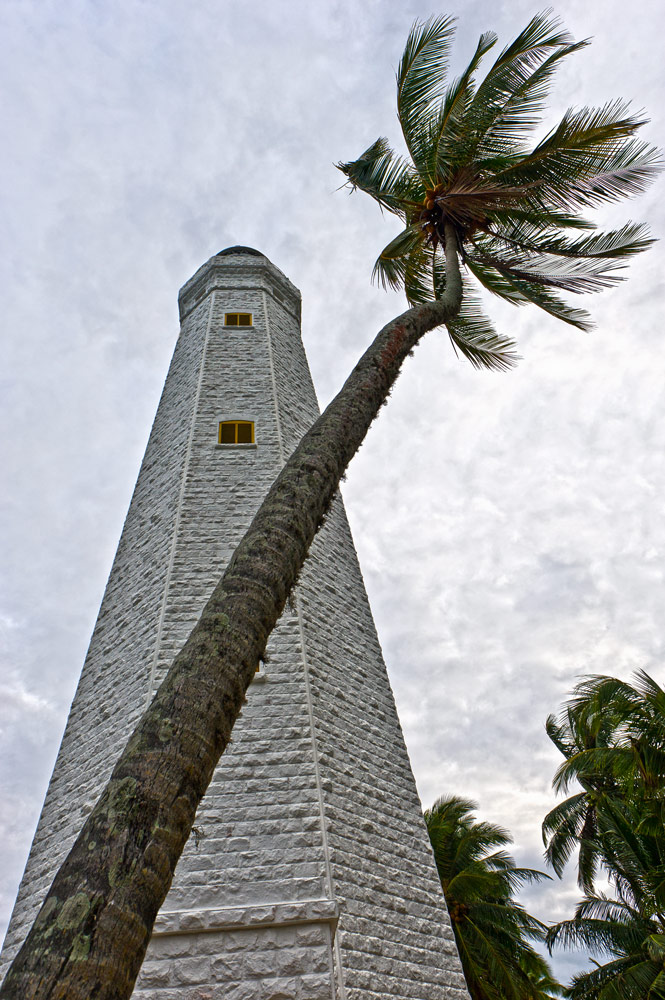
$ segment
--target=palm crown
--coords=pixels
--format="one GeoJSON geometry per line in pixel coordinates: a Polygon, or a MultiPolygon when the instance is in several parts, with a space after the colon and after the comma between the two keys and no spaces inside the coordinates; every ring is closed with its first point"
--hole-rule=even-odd
{"type": "Polygon", "coordinates": [[[472,1000],[545,1000],[559,994],[558,984],[553,980],[548,965],[529,941],[543,939],[546,928],[514,899],[514,893],[523,886],[548,877],[540,872],[516,867],[513,859],[504,849],[511,839],[505,830],[495,824],[475,821],[473,802],[454,796],[440,798],[424,815],[468,987],[472,1000]]]}
{"type": "Polygon", "coordinates": [[[645,671],[639,671],[634,686],[613,677],[591,676],[580,683],[559,718],[549,717],[546,731],[565,758],[554,777],[555,789],[565,792],[577,783],[582,788],[552,810],[542,823],[547,846],[547,857],[560,876],[574,851],[578,848],[578,881],[585,892],[572,919],[561,921],[548,929],[547,946],[559,945],[589,948],[604,958],[602,963],[594,959],[594,969],[575,975],[568,994],[574,1000],[640,1000],[665,996],[665,691],[645,671]],[[595,888],[601,869],[613,891],[608,894],[595,888]]]}
{"type": "Polygon", "coordinates": [[[473,293],[473,279],[503,299],[517,305],[532,302],[554,316],[583,330],[591,327],[587,312],[564,303],[558,292],[592,292],[618,281],[623,260],[651,245],[646,226],[630,223],[615,231],[588,233],[596,227],[580,214],[582,210],[643,191],[660,165],[657,150],[633,136],[644,122],[619,100],[598,108],[573,109],[533,148],[526,142],[539,122],[553,72],[563,57],[587,45],[588,41],[574,42],[553,17],[539,13],[499,55],[482,82],[474,76],[483,57],[498,41],[492,32],[483,33],[468,67],[446,87],[448,54],[454,30],[454,18],[436,17],[412,27],[397,73],[397,113],[410,158],[398,157],[381,137],[355,161],[337,164],[354,188],[360,188],[404,222],[405,228],[380,254],[373,273],[386,287],[403,287],[412,306],[441,297],[445,286],[445,226],[453,226],[460,259],[465,266],[461,312],[446,324],[454,345],[477,367],[508,368],[516,361],[512,341],[497,335],[473,293]]]}

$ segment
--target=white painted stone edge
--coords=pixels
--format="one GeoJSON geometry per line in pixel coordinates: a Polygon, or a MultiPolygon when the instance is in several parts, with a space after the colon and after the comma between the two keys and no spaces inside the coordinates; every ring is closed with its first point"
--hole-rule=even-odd
{"type": "Polygon", "coordinates": [[[336,900],[327,899],[302,900],[213,909],[199,909],[165,912],[159,913],[153,929],[153,936],[162,936],[178,934],[195,934],[205,932],[239,930],[253,928],[281,927],[317,923],[329,923],[334,937],[339,915],[339,906],[336,900]]]}

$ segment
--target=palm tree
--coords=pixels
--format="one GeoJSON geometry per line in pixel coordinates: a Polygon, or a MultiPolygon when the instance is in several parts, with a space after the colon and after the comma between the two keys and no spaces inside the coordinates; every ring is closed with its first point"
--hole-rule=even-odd
{"type": "Polygon", "coordinates": [[[550,17],[537,16],[490,68],[478,86],[474,76],[481,57],[496,43],[493,35],[483,35],[468,70],[446,90],[445,73],[453,23],[442,17],[412,27],[398,74],[398,113],[413,164],[394,159],[381,144],[344,169],[351,183],[366,190],[406,222],[401,248],[393,242],[378,271],[391,284],[403,280],[411,307],[381,330],[334,400],[302,440],[276,480],[187,641],[119,759],[108,784],[55,879],[31,931],[0,990],[1,997],[113,998],[129,997],[150,937],[152,926],[193,823],[196,810],[228,741],[253,674],[346,468],[388,396],[405,358],[426,332],[446,323],[455,346],[477,366],[504,369],[515,362],[512,343],[491,330],[469,288],[468,275],[480,276],[487,287],[516,304],[532,301],[568,322],[586,323],[578,312],[563,305],[550,288],[585,292],[614,281],[616,264],[649,245],[642,226],[570,240],[565,231],[592,227],[577,211],[643,190],[657,167],[655,152],[633,137],[643,122],[617,102],[596,111],[571,112],[531,151],[524,138],[535,123],[555,64],[576,47],[550,17]]]}
{"type": "Polygon", "coordinates": [[[620,810],[599,811],[598,827],[599,849],[603,866],[614,889],[613,895],[589,889],[576,908],[574,918],[559,923],[550,928],[546,940],[549,947],[587,947],[596,955],[606,957],[604,962],[592,958],[594,969],[575,976],[567,993],[573,1000],[649,1000],[665,997],[665,897],[663,891],[663,877],[665,856],[663,839],[636,833],[641,815],[638,810],[627,806],[620,810]]]}
{"type": "MultiPolygon", "coordinates": [[[[659,799],[658,791],[665,782],[665,692],[646,671],[639,670],[633,685],[616,678],[602,675],[588,677],[576,687],[573,697],[564,710],[563,716],[574,726],[583,725],[591,735],[603,733],[600,746],[585,748],[583,752],[568,759],[560,766],[555,777],[556,789],[565,791],[573,777],[581,776],[594,769],[611,776],[617,794],[625,798],[639,796],[655,804],[659,799]]],[[[557,727],[551,716],[546,723],[549,734],[557,727]]]]}
{"type": "Polygon", "coordinates": [[[503,848],[512,841],[506,831],[497,825],[476,821],[472,813],[476,807],[473,802],[453,796],[440,798],[424,815],[469,991],[473,1000],[543,1000],[560,995],[560,988],[553,978],[546,960],[530,945],[529,940],[544,940],[545,927],[514,900],[513,895],[522,886],[548,877],[543,873],[529,869],[517,868],[513,859],[503,848]]]}
{"type": "Polygon", "coordinates": [[[598,825],[598,813],[612,814],[629,807],[640,813],[638,832],[661,836],[665,814],[665,691],[644,671],[638,671],[634,685],[609,676],[591,676],[580,683],[558,719],[551,715],[546,722],[546,731],[565,759],[557,770],[553,782],[554,789],[565,794],[576,783],[582,789],[552,809],[543,822],[543,836],[547,846],[546,858],[560,876],[572,853],[578,848],[578,882],[583,891],[592,891],[602,853],[598,825]]]}
{"type": "Polygon", "coordinates": [[[557,792],[567,792],[573,782],[581,785],[581,790],[567,798],[548,813],[543,822],[543,837],[546,844],[546,859],[560,878],[573,852],[577,850],[578,883],[583,892],[592,891],[601,858],[597,839],[598,827],[597,813],[599,805],[617,791],[616,782],[601,755],[610,748],[615,724],[609,714],[604,712],[590,714],[576,696],[564,709],[559,720],[550,715],[546,721],[546,733],[565,758],[556,773],[552,784],[557,792]]]}
{"type": "Polygon", "coordinates": [[[549,858],[559,876],[578,845],[578,882],[586,893],[577,907],[574,918],[554,925],[547,934],[548,947],[584,946],[611,959],[602,963],[594,959],[594,969],[574,977],[569,993],[576,1000],[626,1000],[665,997],[665,831],[663,825],[663,801],[665,790],[665,692],[645,671],[639,671],[634,685],[606,676],[590,677],[579,684],[559,720],[547,719],[547,732],[566,758],[555,774],[555,789],[566,792],[574,781],[582,788],[550,812],[542,825],[549,858]],[[595,883],[601,871],[609,880],[613,895],[597,891],[595,883]]]}

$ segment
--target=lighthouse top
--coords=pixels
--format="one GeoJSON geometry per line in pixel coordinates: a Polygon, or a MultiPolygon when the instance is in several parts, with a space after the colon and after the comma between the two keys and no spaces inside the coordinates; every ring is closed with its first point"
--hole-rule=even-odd
{"type": "Polygon", "coordinates": [[[263,254],[254,248],[239,245],[224,249],[209,259],[182,287],[178,296],[181,322],[198,303],[216,289],[227,290],[233,287],[248,290],[252,288],[268,292],[300,320],[301,299],[300,292],[278,268],[263,254]]]}
{"type": "Polygon", "coordinates": [[[237,245],[232,247],[229,247],[219,252],[216,256],[218,257],[230,255],[249,255],[261,257],[268,259],[261,252],[248,246],[237,245]]]}

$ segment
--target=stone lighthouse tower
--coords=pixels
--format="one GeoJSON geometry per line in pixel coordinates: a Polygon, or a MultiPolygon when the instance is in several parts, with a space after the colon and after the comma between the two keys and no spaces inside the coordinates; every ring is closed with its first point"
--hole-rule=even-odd
{"type": "MultiPolygon", "coordinates": [[[[314,543],[298,585],[270,641],[266,660],[251,686],[229,750],[220,761],[158,920],[134,996],[151,1000],[351,1000],[374,998],[463,1000],[467,994],[383,660],[342,502],[338,498],[314,543]]],[[[181,330],[56,763],[2,953],[3,970],[16,953],[50,883],[129,734],[198,617],[207,598],[280,467],[319,412],[301,340],[299,292],[265,256],[247,247],[233,247],[211,258],[180,291],[181,330]]]]}

